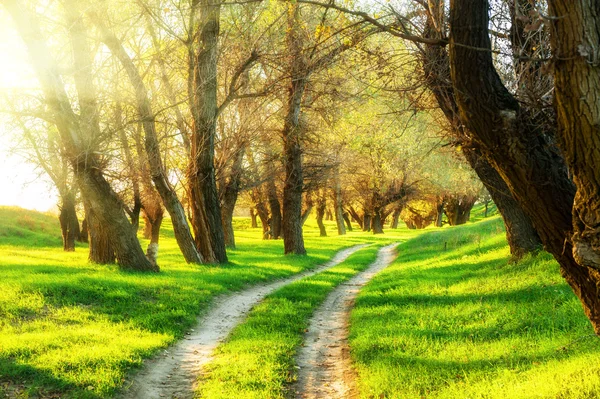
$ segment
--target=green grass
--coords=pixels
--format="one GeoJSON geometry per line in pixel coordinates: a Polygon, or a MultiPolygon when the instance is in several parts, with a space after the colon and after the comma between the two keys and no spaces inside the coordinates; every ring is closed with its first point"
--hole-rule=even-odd
{"type": "MultiPolygon", "coordinates": [[[[122,384],[127,373],[139,366],[143,360],[183,336],[216,295],[243,288],[251,284],[288,276],[324,263],[340,249],[366,241],[378,242],[386,239],[359,232],[340,238],[334,237],[320,238],[314,224],[307,225],[306,241],[309,257],[283,256],[283,241],[262,241],[260,229],[249,229],[245,219],[236,219],[238,249],[229,251],[230,263],[222,267],[210,267],[185,264],[176,246],[168,219],[164,224],[160,244],[159,259],[161,274],[145,274],[119,271],[116,266],[93,265],[87,262],[87,250],[84,246],[73,253],[63,253],[57,218],[16,208],[0,207],[0,372],[0,397],[9,393],[26,397],[97,398],[111,397],[122,384]]],[[[329,233],[333,235],[334,225],[328,224],[329,233]]]]}
{"type": "Polygon", "coordinates": [[[362,398],[600,398],[600,344],[582,310],[579,302],[559,274],[558,265],[548,254],[526,259],[515,265],[508,264],[509,252],[506,244],[500,219],[494,216],[481,222],[450,229],[433,230],[404,243],[399,248],[400,255],[394,264],[374,278],[360,293],[351,320],[350,345],[359,376],[359,386],[362,398]]]}
{"type": "Polygon", "coordinates": [[[197,397],[216,399],[223,398],[263,399],[270,398],[286,398],[286,386],[295,380],[294,365],[294,358],[297,349],[301,343],[311,315],[335,287],[369,266],[375,259],[379,246],[372,246],[359,250],[342,263],[330,269],[287,285],[273,293],[253,309],[245,321],[236,327],[226,342],[218,347],[214,361],[207,367],[199,386],[197,397]]]}

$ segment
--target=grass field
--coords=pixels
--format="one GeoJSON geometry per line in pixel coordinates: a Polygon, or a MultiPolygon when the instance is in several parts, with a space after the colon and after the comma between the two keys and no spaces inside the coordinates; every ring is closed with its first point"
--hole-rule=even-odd
{"type": "Polygon", "coordinates": [[[363,398],[596,398],[600,397],[600,344],[574,295],[560,276],[556,262],[545,253],[515,265],[507,263],[509,253],[503,235],[501,222],[498,217],[456,228],[428,232],[401,244],[396,262],[373,280],[361,291],[352,314],[350,343],[353,357],[359,372],[359,383],[363,398]]]}
{"type": "Polygon", "coordinates": [[[190,266],[183,262],[168,226],[162,232],[159,259],[162,273],[151,275],[119,271],[117,267],[88,264],[86,247],[79,247],[75,253],[63,253],[56,217],[0,206],[0,397],[43,398],[109,398],[120,388],[126,374],[139,366],[142,361],[184,335],[216,295],[298,272],[323,263],[342,248],[364,242],[374,243],[331,271],[287,286],[260,304],[219,349],[217,360],[210,368],[200,392],[205,397],[284,397],[288,381],[293,380],[293,355],[308,317],[332,288],[368,264],[378,246],[402,238],[397,261],[362,290],[352,315],[351,349],[360,377],[359,384],[363,398],[600,398],[600,345],[573,294],[560,277],[557,264],[546,253],[511,266],[500,218],[482,218],[481,208],[473,212],[475,223],[455,228],[387,231],[383,237],[357,231],[342,238],[335,237],[334,225],[328,224],[331,237],[321,238],[311,220],[306,228],[307,257],[283,257],[281,241],[261,241],[259,229],[248,229],[248,219],[235,220],[238,249],[229,252],[231,263],[222,267],[190,266]]]}
{"type": "Polygon", "coordinates": [[[232,290],[238,290],[249,284],[287,276],[323,263],[340,249],[363,241],[369,234],[355,233],[343,238],[320,238],[314,225],[307,230],[306,239],[309,257],[283,256],[282,241],[262,241],[258,229],[247,229],[247,219],[236,222],[238,249],[229,252],[231,262],[223,267],[209,267],[185,264],[179,254],[167,221],[161,237],[159,260],[162,273],[151,275],[119,271],[116,266],[93,265],[87,262],[87,248],[80,248],[74,253],[63,253],[58,223],[55,217],[15,208],[0,207],[0,371],[0,396],[88,398],[111,397],[120,386],[127,372],[140,365],[142,360],[181,337],[193,324],[197,316],[205,310],[214,296],[232,290]]]}

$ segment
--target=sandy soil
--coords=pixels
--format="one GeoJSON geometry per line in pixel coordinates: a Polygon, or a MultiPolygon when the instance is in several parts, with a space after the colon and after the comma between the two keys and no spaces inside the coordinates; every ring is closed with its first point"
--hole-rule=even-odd
{"type": "Polygon", "coordinates": [[[209,313],[199,318],[197,325],[183,339],[154,358],[146,361],[142,370],[126,383],[123,392],[118,397],[124,399],[158,399],[162,398],[175,399],[185,399],[192,398],[196,380],[203,366],[211,360],[212,354],[217,345],[224,340],[235,326],[242,321],[251,308],[267,295],[277,289],[304,277],[313,275],[338,264],[365,245],[358,245],[339,252],[327,263],[309,271],[270,283],[256,285],[248,289],[225,296],[217,298],[214,302],[209,313]]]}
{"type": "Polygon", "coordinates": [[[347,282],[337,287],[315,313],[311,319],[305,338],[304,345],[300,350],[297,357],[298,375],[298,382],[291,386],[296,398],[309,399],[337,399],[358,397],[347,341],[349,316],[356,297],[361,287],[392,262],[396,256],[395,248],[398,244],[393,244],[382,248],[379,252],[376,260],[369,268],[355,276],[347,282]]]}

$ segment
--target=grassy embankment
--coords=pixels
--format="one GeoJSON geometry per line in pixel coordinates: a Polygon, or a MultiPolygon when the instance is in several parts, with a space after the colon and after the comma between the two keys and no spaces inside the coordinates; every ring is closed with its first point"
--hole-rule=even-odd
{"type": "MultiPolygon", "coordinates": [[[[323,263],[340,249],[372,239],[370,235],[356,232],[343,238],[319,238],[316,226],[308,225],[306,240],[309,257],[283,257],[282,241],[262,241],[259,229],[249,229],[249,219],[236,220],[238,249],[229,252],[231,264],[221,267],[186,265],[179,254],[167,221],[162,232],[159,259],[162,271],[158,274],[144,274],[119,271],[116,266],[93,265],[87,262],[87,248],[80,245],[74,253],[63,253],[56,217],[16,208],[0,207],[0,348],[0,396],[83,398],[110,398],[121,385],[127,372],[141,364],[142,359],[150,356],[182,336],[194,323],[197,315],[205,310],[214,296],[229,291],[238,290],[250,284],[287,276],[323,263]]],[[[329,225],[332,236],[334,226],[329,225]]]]}
{"type": "Polygon", "coordinates": [[[456,228],[427,232],[400,245],[398,259],[362,290],[352,314],[350,343],[353,357],[360,376],[359,383],[363,398],[489,398],[600,398],[600,341],[595,335],[576,298],[559,274],[558,265],[548,254],[526,259],[517,264],[507,264],[508,252],[500,219],[496,218],[456,228]]]}

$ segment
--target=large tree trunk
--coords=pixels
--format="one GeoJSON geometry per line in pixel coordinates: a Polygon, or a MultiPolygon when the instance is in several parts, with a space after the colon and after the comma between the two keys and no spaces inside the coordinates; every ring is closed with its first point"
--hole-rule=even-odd
{"type": "Polygon", "coordinates": [[[189,171],[189,176],[192,210],[192,222],[197,248],[205,261],[211,263],[226,263],[227,259],[224,236],[221,220],[221,213],[216,184],[214,161],[216,126],[216,121],[218,109],[217,100],[217,74],[220,4],[211,0],[199,0],[197,13],[200,17],[198,29],[198,45],[199,49],[194,61],[192,99],[193,133],[192,137],[191,160],[189,171]]]}
{"type": "MultiPolygon", "coordinates": [[[[74,171],[76,180],[84,198],[95,213],[98,222],[105,229],[113,247],[121,268],[145,271],[158,271],[158,268],[147,259],[126,216],[121,202],[102,174],[102,164],[98,156],[94,151],[93,140],[99,132],[94,91],[91,75],[91,57],[87,45],[87,36],[80,16],[69,14],[73,20],[70,29],[74,58],[75,81],[79,100],[80,118],[75,114],[53,58],[44,41],[35,17],[19,2],[14,0],[1,0],[15,21],[15,25],[27,47],[44,94],[45,100],[49,106],[59,133],[65,156],[69,161],[74,171]]],[[[70,12],[74,11],[72,2],[65,7],[70,12]]]]}
{"type": "Polygon", "coordinates": [[[71,190],[69,190],[61,195],[61,199],[59,219],[60,223],[63,242],[63,249],[68,252],[75,251],[75,241],[80,239],[80,233],[79,224],[75,207],[75,193],[71,190]]]}
{"type": "MultiPolygon", "coordinates": [[[[552,45],[554,60],[555,94],[559,134],[559,141],[577,189],[572,210],[573,235],[569,238],[573,246],[572,251],[576,261],[584,268],[590,268],[589,273],[597,276],[600,269],[600,174],[598,167],[600,163],[600,76],[598,43],[600,43],[600,5],[598,1],[586,0],[577,1],[549,0],[551,15],[556,18],[551,21],[552,45]]],[[[581,294],[592,297],[586,301],[595,303],[597,300],[591,292],[581,294]]],[[[594,314],[600,310],[595,308],[589,311],[594,314]]],[[[599,319],[592,322],[600,323],[599,319]]]]}
{"type": "Polygon", "coordinates": [[[561,266],[561,273],[581,301],[585,312],[597,332],[600,333],[600,274],[597,270],[577,264],[573,256],[573,246],[569,239],[572,235],[571,211],[573,204],[575,188],[569,177],[563,160],[547,132],[540,131],[539,124],[526,110],[522,109],[512,95],[506,90],[493,66],[491,53],[479,49],[491,49],[488,33],[488,1],[454,0],[451,9],[450,57],[452,70],[452,80],[457,92],[456,99],[460,109],[462,119],[486,156],[507,183],[513,195],[530,218],[546,250],[553,254],[561,266]]]}
{"type": "Polygon", "coordinates": [[[284,243],[284,254],[306,255],[302,229],[302,205],[303,179],[302,145],[301,141],[302,127],[300,123],[302,100],[308,79],[308,70],[305,59],[306,55],[302,51],[301,29],[299,18],[299,4],[291,4],[288,13],[288,26],[286,38],[289,55],[289,62],[290,80],[284,125],[282,133],[285,174],[285,180],[283,192],[283,208],[282,231],[284,243]]]}
{"type": "MultiPolygon", "coordinates": [[[[481,155],[479,151],[475,148],[463,147],[462,150],[468,162],[475,171],[491,196],[499,211],[504,221],[506,232],[507,241],[509,245],[512,258],[518,260],[528,253],[534,252],[540,249],[541,245],[540,239],[529,218],[523,211],[519,204],[515,201],[502,177],[498,173],[481,155]]],[[[486,217],[487,215],[487,202],[486,204],[486,217]]]]}
{"type": "Polygon", "coordinates": [[[104,227],[103,223],[101,223],[92,207],[87,204],[85,206],[89,237],[89,261],[94,263],[103,264],[110,264],[115,263],[115,251],[110,238],[110,234],[104,227]]]}
{"type": "MultiPolygon", "coordinates": [[[[504,221],[507,233],[507,238],[513,259],[518,259],[527,253],[536,251],[541,245],[539,237],[533,226],[532,222],[512,195],[507,185],[493,166],[481,155],[481,151],[474,147],[468,134],[466,134],[464,125],[460,120],[458,106],[455,99],[455,94],[450,81],[450,65],[447,50],[439,46],[426,46],[422,54],[426,84],[433,93],[450,126],[453,137],[460,146],[465,157],[493,198],[504,221]]],[[[424,36],[438,39],[445,36],[445,32],[441,30],[445,25],[444,16],[445,10],[443,1],[438,1],[438,7],[433,7],[433,13],[429,14],[424,36]]],[[[436,226],[441,228],[445,198],[441,198],[437,205],[437,211],[436,226]]]]}
{"type": "Polygon", "coordinates": [[[382,213],[382,209],[378,207],[377,206],[374,210],[372,219],[371,224],[372,222],[372,230],[374,234],[383,234],[383,226],[382,213]]]}

